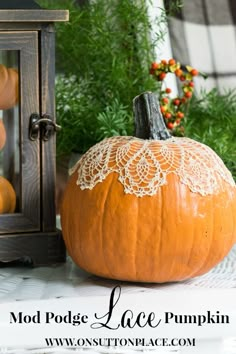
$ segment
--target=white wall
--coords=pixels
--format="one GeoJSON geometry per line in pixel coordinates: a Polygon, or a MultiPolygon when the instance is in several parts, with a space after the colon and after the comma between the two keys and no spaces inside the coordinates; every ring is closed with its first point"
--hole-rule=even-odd
{"type": "MultiPolygon", "coordinates": [[[[158,27],[155,20],[157,17],[161,16],[162,9],[164,8],[163,1],[164,0],[153,0],[151,1],[147,0],[149,9],[149,14],[153,28],[152,36],[154,40],[155,38],[155,33],[159,31],[158,27]]],[[[166,27],[167,32],[164,39],[163,43],[158,44],[155,49],[155,57],[154,59],[159,62],[163,59],[169,60],[172,56],[172,51],[171,47],[169,34],[168,29],[168,27],[166,27]]],[[[175,76],[172,74],[167,75],[167,76],[165,80],[166,86],[171,88],[172,90],[172,96],[176,96],[177,94],[177,88],[175,76]]]]}

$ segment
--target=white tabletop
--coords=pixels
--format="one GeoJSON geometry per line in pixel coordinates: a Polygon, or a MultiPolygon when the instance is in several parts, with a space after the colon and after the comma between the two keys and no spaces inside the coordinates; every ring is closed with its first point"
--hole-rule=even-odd
{"type": "Polygon", "coordinates": [[[205,290],[207,295],[209,289],[236,289],[236,247],[234,247],[226,258],[217,266],[205,275],[181,282],[177,283],[157,284],[145,284],[121,282],[113,280],[109,280],[97,277],[85,272],[75,265],[72,260],[68,257],[66,263],[50,267],[44,267],[32,268],[27,266],[9,267],[0,268],[0,303],[4,302],[47,299],[51,299],[86,296],[105,296],[109,295],[112,288],[118,284],[122,286],[123,292],[134,294],[140,292],[147,293],[179,291],[184,293],[198,289],[205,290]]]}
{"type": "MultiPolygon", "coordinates": [[[[98,299],[108,299],[112,290],[117,284],[121,286],[123,298],[129,300],[132,296],[134,301],[142,296],[143,300],[154,301],[158,298],[165,306],[165,302],[179,301],[181,306],[189,304],[189,309],[199,310],[203,303],[210,304],[219,299],[224,298],[228,291],[235,296],[228,297],[224,304],[225,310],[232,312],[232,316],[236,318],[236,247],[234,247],[226,258],[217,266],[208,273],[202,276],[179,283],[161,284],[148,284],[130,283],[104,279],[89,274],[78,268],[68,256],[66,263],[50,267],[44,267],[32,268],[23,265],[15,267],[7,266],[0,268],[0,306],[18,303],[35,302],[39,304],[44,301],[56,304],[62,300],[64,305],[69,304],[73,301],[89,301],[89,298],[98,299]]],[[[151,350],[158,353],[205,354],[236,354],[236,339],[225,336],[221,338],[215,333],[210,333],[209,328],[206,337],[202,339],[196,352],[191,348],[165,349],[151,350]]],[[[97,353],[133,353],[138,352],[135,350],[120,348],[108,348],[104,351],[97,351],[93,349],[84,348],[76,349],[51,348],[26,349],[28,350],[7,348],[5,352],[9,354],[18,353],[30,353],[34,354],[47,353],[86,353],[90,354],[97,353]]],[[[3,348],[0,348],[0,354],[5,353],[3,348]]],[[[144,352],[151,352],[148,350],[141,350],[144,352]]],[[[236,329],[234,337],[236,337],[236,329]]]]}

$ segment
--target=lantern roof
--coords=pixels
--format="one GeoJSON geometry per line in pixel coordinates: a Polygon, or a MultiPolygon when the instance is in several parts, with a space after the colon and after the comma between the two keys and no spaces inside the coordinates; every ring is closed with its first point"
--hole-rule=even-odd
{"type": "Polygon", "coordinates": [[[52,10],[42,9],[36,1],[32,0],[0,0],[0,22],[32,22],[48,22],[69,21],[69,11],[65,10],[52,10]]]}
{"type": "Polygon", "coordinates": [[[33,0],[0,0],[0,9],[33,9],[40,8],[39,4],[38,4],[33,0]]]}

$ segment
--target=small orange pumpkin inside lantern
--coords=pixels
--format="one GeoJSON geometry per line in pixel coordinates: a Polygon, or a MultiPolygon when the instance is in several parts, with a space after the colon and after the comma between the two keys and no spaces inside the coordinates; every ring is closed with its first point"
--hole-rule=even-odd
{"type": "Polygon", "coordinates": [[[2,119],[0,117],[0,150],[2,150],[6,142],[6,132],[4,124],[2,119]]]}
{"type": "Polygon", "coordinates": [[[12,186],[9,181],[5,178],[1,176],[0,177],[0,214],[7,213],[13,213],[15,209],[16,203],[16,195],[14,190],[12,186]]]}
{"type": "Polygon", "coordinates": [[[7,109],[11,108],[17,104],[18,100],[18,72],[16,69],[12,68],[8,68],[2,64],[0,64],[0,109],[4,110],[7,109]]]}
{"type": "MultiPolygon", "coordinates": [[[[5,178],[1,176],[0,177],[0,214],[7,213],[12,213],[15,211],[16,203],[16,194],[10,182],[5,178]]],[[[0,149],[1,151],[4,147],[6,142],[6,130],[2,119],[0,119],[0,149]]]]}

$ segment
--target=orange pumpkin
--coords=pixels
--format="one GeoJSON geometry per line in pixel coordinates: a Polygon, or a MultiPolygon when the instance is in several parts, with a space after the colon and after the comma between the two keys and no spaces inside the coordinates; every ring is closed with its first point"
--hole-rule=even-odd
{"type": "Polygon", "coordinates": [[[18,100],[18,72],[17,70],[12,68],[8,68],[0,63],[0,109],[5,110],[13,107],[17,104],[18,100]]]}
{"type": "Polygon", "coordinates": [[[0,119],[0,150],[4,147],[6,140],[6,132],[4,124],[2,119],[0,119]]]}
{"type": "Polygon", "coordinates": [[[15,209],[16,203],[16,195],[14,190],[12,186],[8,180],[1,176],[0,177],[0,214],[9,213],[13,213],[15,209]]]}
{"type": "Polygon", "coordinates": [[[90,149],[74,167],[65,191],[61,211],[62,230],[67,249],[73,260],[83,269],[99,276],[115,279],[140,282],[164,282],[177,281],[203,274],[208,271],[225,257],[236,240],[236,188],[232,176],[221,160],[209,147],[187,138],[172,138],[167,131],[154,96],[150,93],[145,93],[135,99],[135,105],[137,138],[131,137],[114,137],[106,139],[90,149]]]}

